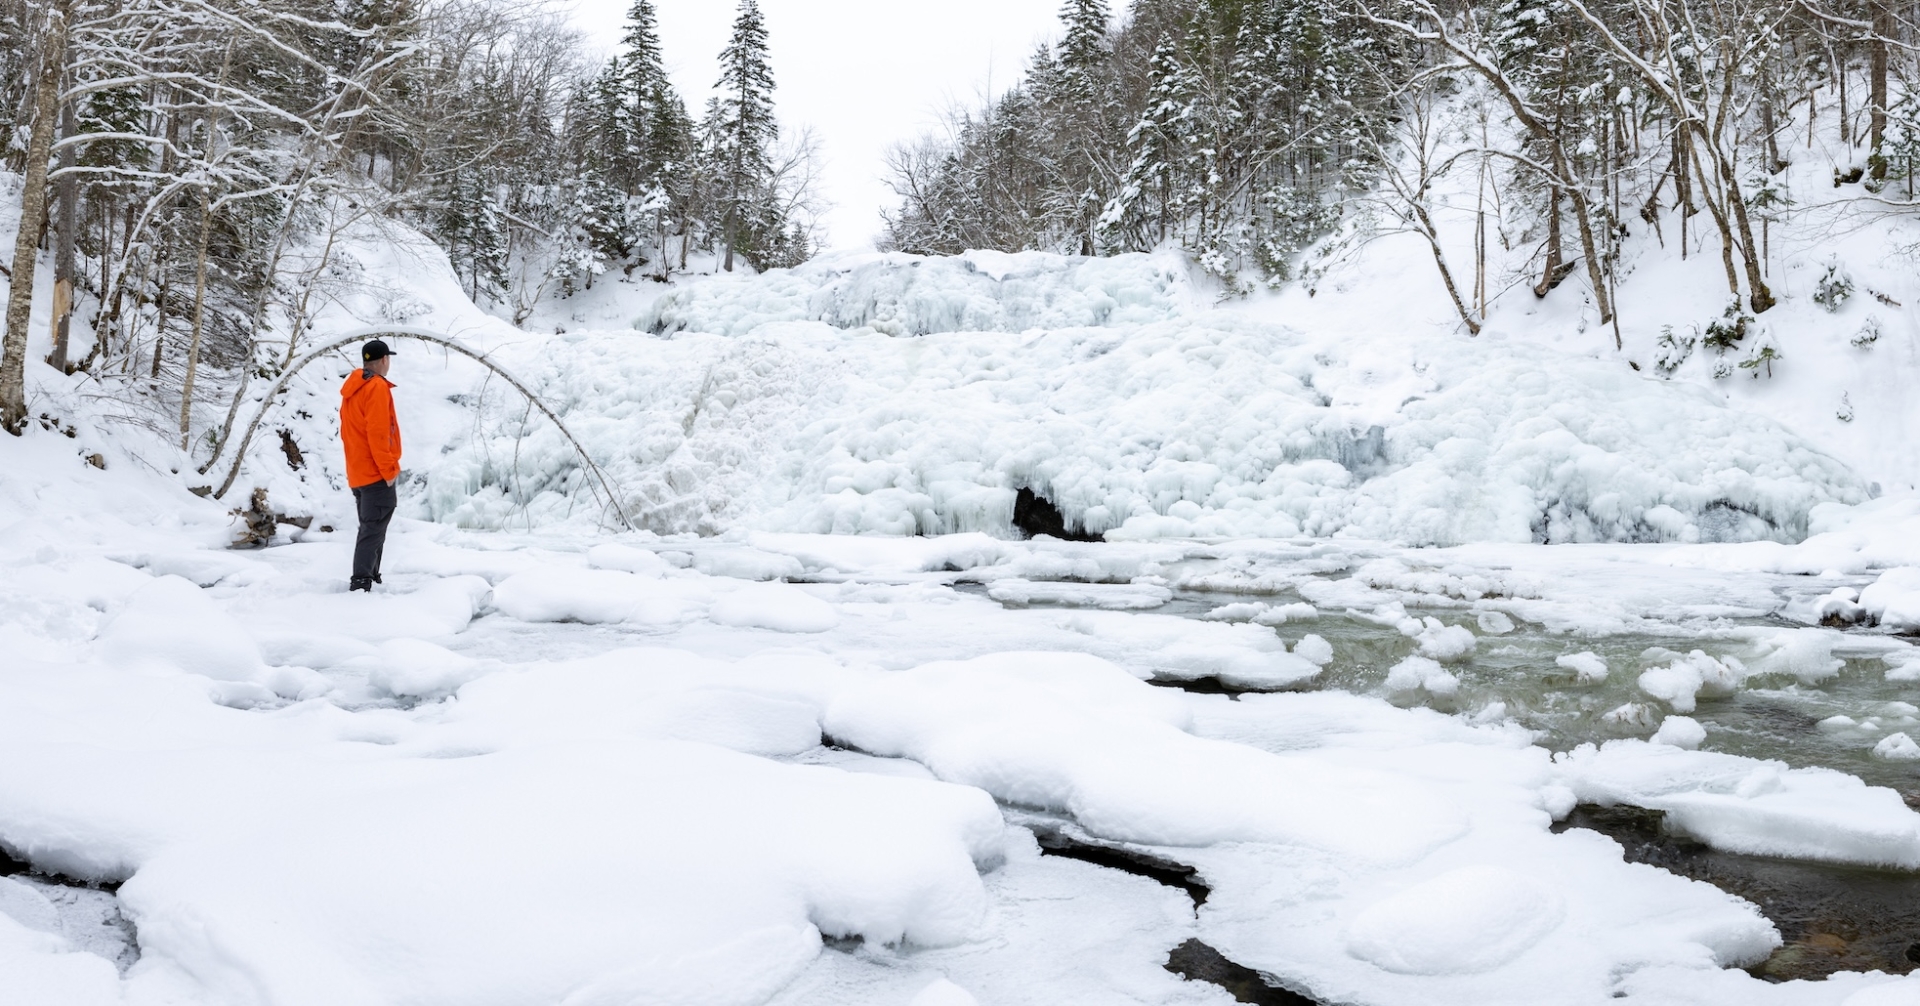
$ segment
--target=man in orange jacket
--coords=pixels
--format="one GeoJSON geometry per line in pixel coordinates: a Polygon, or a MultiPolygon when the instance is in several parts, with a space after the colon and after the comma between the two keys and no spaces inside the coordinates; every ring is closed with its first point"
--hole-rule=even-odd
{"type": "Polygon", "coordinates": [[[393,353],[383,341],[375,339],[362,347],[363,368],[349,375],[341,390],[340,428],[345,453],[348,482],[355,499],[359,524],[349,589],[371,592],[373,584],[381,582],[380,568],[387,527],[397,507],[397,481],[400,471],[401,437],[391,394],[392,383],[387,379],[393,353]]]}

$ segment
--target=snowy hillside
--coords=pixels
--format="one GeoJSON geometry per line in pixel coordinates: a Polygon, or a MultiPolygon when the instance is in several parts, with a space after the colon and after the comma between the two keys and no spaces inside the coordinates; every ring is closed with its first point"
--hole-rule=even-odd
{"type": "MultiPolygon", "coordinates": [[[[1583,356],[1646,379],[1691,386],[1741,412],[1779,422],[1886,493],[1920,489],[1920,404],[1911,375],[1920,369],[1920,222],[1900,207],[1857,186],[1834,183],[1861,156],[1824,122],[1785,149],[1792,161],[1767,179],[1771,195],[1785,204],[1765,232],[1763,265],[1779,304],[1750,320],[1740,340],[1719,350],[1706,341],[1712,325],[1727,320],[1730,299],[1716,240],[1702,219],[1686,232],[1672,213],[1657,224],[1629,213],[1619,240],[1618,284],[1613,294],[1623,349],[1614,349],[1614,327],[1600,322],[1591,293],[1577,274],[1540,299],[1530,288],[1538,281],[1540,221],[1523,207],[1500,206],[1480,197],[1471,170],[1434,180],[1430,207],[1447,260],[1462,284],[1472,278],[1476,213],[1486,212],[1489,303],[1480,336],[1470,338],[1446,294],[1426,240],[1396,227],[1392,217],[1357,210],[1348,229],[1305,256],[1306,279],[1253,297],[1235,310],[1311,332],[1342,333],[1354,341],[1395,341],[1412,332],[1452,334],[1462,344],[1497,342],[1522,355],[1561,353],[1583,356]],[[1755,359],[1768,347],[1775,352],[1770,362],[1755,359]]],[[[1454,103],[1457,123],[1477,112],[1471,92],[1454,103]]],[[[1473,145],[1453,137],[1433,156],[1458,155],[1473,145]]],[[[1686,427],[1673,427],[1670,435],[1685,440],[1686,427]]]]}

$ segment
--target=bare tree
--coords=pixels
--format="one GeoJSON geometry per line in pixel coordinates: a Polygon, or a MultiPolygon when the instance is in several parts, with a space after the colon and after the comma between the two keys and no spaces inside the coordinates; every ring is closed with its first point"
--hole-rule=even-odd
{"type": "Polygon", "coordinates": [[[1519,126],[1547,153],[1544,161],[1516,152],[1502,152],[1508,159],[1533,171],[1555,191],[1567,195],[1579,233],[1582,256],[1601,323],[1612,321],[1613,309],[1598,245],[1592,200],[1585,186],[1574,170],[1575,159],[1564,142],[1564,135],[1529,99],[1525,90],[1502,69],[1487,41],[1471,23],[1463,25],[1442,12],[1428,0],[1403,0],[1403,6],[1413,19],[1401,19],[1366,11],[1367,20],[1424,44],[1435,46],[1453,58],[1452,69],[1480,77],[1503,102],[1519,126]]]}
{"type": "MultiPolygon", "coordinates": [[[[1403,89],[1393,130],[1379,141],[1373,153],[1385,188],[1383,204],[1403,225],[1403,230],[1419,235],[1428,246],[1440,278],[1452,304],[1470,335],[1478,335],[1484,322],[1479,309],[1468,303],[1456,282],[1442,244],[1440,229],[1433,217],[1434,186],[1456,158],[1442,159],[1442,113],[1433,75],[1418,78],[1403,89]]],[[[1484,296],[1483,285],[1477,295],[1484,296]]]]}
{"type": "Polygon", "coordinates": [[[33,90],[33,112],[20,216],[11,276],[4,342],[0,347],[0,425],[17,436],[26,418],[24,370],[39,228],[47,210],[47,173],[52,150],[60,82],[65,68],[70,16],[67,0],[62,0],[45,10],[36,83],[33,90]]]}
{"type": "Polygon", "coordinates": [[[1740,293],[1736,258],[1748,282],[1748,304],[1756,314],[1770,309],[1776,302],[1765,281],[1739,173],[1741,125],[1747,95],[1741,84],[1778,41],[1777,30],[1784,8],[1767,8],[1737,0],[1630,0],[1642,45],[1630,44],[1582,0],[1564,0],[1593,31],[1593,36],[1620,65],[1639,78],[1668,110],[1700,182],[1702,200],[1720,231],[1723,261],[1731,293],[1740,293]]]}

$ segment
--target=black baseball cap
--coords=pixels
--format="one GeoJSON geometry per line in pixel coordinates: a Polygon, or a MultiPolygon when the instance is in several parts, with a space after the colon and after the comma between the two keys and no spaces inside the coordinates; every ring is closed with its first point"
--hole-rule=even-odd
{"type": "Polygon", "coordinates": [[[362,350],[363,362],[372,362],[390,356],[397,355],[384,341],[376,339],[364,344],[362,350]]]}

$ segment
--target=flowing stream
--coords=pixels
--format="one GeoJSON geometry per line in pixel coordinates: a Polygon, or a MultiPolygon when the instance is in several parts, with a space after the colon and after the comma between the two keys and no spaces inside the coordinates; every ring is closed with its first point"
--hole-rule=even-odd
{"type": "MultiPolygon", "coordinates": [[[[1699,650],[1712,657],[1737,659],[1751,648],[1749,629],[1784,630],[1807,628],[1775,617],[1738,617],[1661,627],[1661,631],[1572,636],[1515,619],[1494,620],[1495,633],[1458,607],[1424,609],[1406,605],[1405,615],[1470,628],[1478,638],[1471,655],[1443,665],[1459,682],[1452,695],[1387,688],[1389,668],[1420,651],[1417,641],[1373,613],[1329,611],[1274,628],[1289,642],[1313,633],[1333,644],[1334,659],[1320,676],[1288,690],[1336,689],[1380,696],[1398,705],[1425,705],[1445,713],[1501,714],[1534,732],[1537,743],[1554,751],[1652,733],[1668,709],[1640,687],[1640,674],[1699,650]],[[1591,653],[1609,668],[1604,680],[1593,681],[1558,663],[1559,657],[1591,653]]],[[[1920,966],[1920,874],[1724,853],[1668,831],[1658,811],[1582,806],[1556,829],[1583,826],[1619,840],[1627,858],[1707,882],[1754,902],[1780,928],[1786,945],[1752,972],[1770,980],[1816,978],[1843,970],[1911,971],[1920,966]]],[[[1729,694],[1699,697],[1690,715],[1707,730],[1700,749],[1845,772],[1899,792],[1908,804],[1920,810],[1920,763],[1875,757],[1875,741],[1894,731],[1920,734],[1919,686],[1887,677],[1886,635],[1874,629],[1851,630],[1830,652],[1844,663],[1833,676],[1808,684],[1787,673],[1757,675],[1729,694]]],[[[1239,594],[1181,590],[1154,612],[1197,619],[1247,599],[1239,594]]],[[[1201,691],[1239,691],[1211,680],[1179,681],[1169,678],[1155,683],[1201,691]]],[[[1298,602],[1298,597],[1262,596],[1270,606],[1298,602]]]]}

